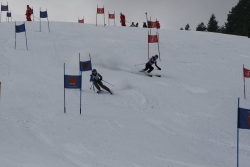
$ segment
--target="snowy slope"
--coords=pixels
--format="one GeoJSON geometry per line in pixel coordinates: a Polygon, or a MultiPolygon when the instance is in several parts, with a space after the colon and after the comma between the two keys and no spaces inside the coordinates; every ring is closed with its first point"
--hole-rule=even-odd
{"type": "MultiPolygon", "coordinates": [[[[17,50],[14,49],[14,23],[0,23],[0,82],[2,82],[2,92],[0,106],[0,166],[7,167],[91,167],[95,166],[104,167],[225,167],[236,166],[236,128],[237,98],[241,97],[241,107],[250,108],[250,101],[243,100],[243,85],[242,66],[244,62],[246,68],[250,68],[250,40],[244,37],[231,36],[219,34],[166,30],[160,30],[160,44],[162,61],[157,62],[163,71],[153,71],[154,74],[162,74],[161,78],[155,77],[151,78],[136,73],[144,67],[134,65],[147,62],[147,29],[109,26],[105,27],[84,24],[51,22],[51,33],[48,33],[46,21],[42,25],[42,32],[38,32],[40,25],[36,22],[26,24],[29,50],[25,48],[24,33],[17,34],[17,50]],[[104,78],[102,79],[116,85],[113,87],[105,83],[114,93],[112,96],[108,93],[97,94],[90,90],[89,72],[83,72],[82,109],[82,115],[79,114],[79,90],[66,90],[66,101],[67,113],[63,114],[63,63],[66,63],[66,74],[78,74],[78,55],[80,51],[82,61],[89,60],[88,53],[92,55],[92,64],[104,78]]],[[[240,166],[245,167],[250,165],[250,131],[240,130],[240,166]]],[[[150,48],[151,55],[157,54],[157,46],[152,44],[150,48]]],[[[250,80],[246,80],[247,96],[250,99],[250,80]]]]}

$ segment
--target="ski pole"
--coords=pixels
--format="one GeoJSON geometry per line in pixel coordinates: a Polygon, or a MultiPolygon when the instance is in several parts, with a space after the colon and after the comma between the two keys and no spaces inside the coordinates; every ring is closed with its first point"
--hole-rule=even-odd
{"type": "Polygon", "coordinates": [[[135,66],[147,64],[145,63],[141,64],[136,64],[135,66]]]}
{"type": "Polygon", "coordinates": [[[111,85],[111,86],[115,86],[111,84],[103,80],[101,80],[111,85]]]}
{"type": "Polygon", "coordinates": [[[93,85],[93,91],[95,91],[94,85],[93,82],[90,88],[91,89],[93,85]]]}

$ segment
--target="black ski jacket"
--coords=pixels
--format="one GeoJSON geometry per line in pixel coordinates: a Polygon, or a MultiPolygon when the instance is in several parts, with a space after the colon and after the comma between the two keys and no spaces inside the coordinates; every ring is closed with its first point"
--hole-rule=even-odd
{"type": "Polygon", "coordinates": [[[90,77],[90,82],[101,80],[102,80],[102,76],[98,73],[95,75],[91,74],[90,77]]]}

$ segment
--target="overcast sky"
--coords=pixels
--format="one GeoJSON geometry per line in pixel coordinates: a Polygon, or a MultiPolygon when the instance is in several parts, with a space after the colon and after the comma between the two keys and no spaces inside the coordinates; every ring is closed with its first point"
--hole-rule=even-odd
{"type": "MultiPolygon", "coordinates": [[[[84,16],[85,20],[85,23],[95,23],[96,13],[96,8],[97,4],[105,7],[106,19],[107,24],[107,13],[109,10],[111,14],[114,10],[116,13],[116,23],[120,25],[119,18],[119,14],[120,12],[124,13],[128,22],[138,22],[140,27],[146,20],[145,12],[147,12],[149,17],[151,16],[152,20],[159,19],[162,28],[171,29],[179,29],[189,23],[192,30],[195,30],[196,26],[201,22],[207,23],[212,13],[214,13],[220,25],[223,25],[231,8],[235,6],[239,0],[8,0],[9,8],[12,11],[13,21],[20,21],[25,20],[25,15],[26,5],[29,5],[34,8],[34,13],[36,17],[39,17],[39,9],[41,6],[42,11],[48,9],[49,21],[77,22],[78,17],[84,16]]],[[[103,16],[99,15],[98,17],[100,25],[103,21],[103,16]]],[[[5,11],[2,15],[2,21],[6,19],[6,14],[5,11]]],[[[2,4],[6,6],[7,2],[2,0],[2,4]]]]}

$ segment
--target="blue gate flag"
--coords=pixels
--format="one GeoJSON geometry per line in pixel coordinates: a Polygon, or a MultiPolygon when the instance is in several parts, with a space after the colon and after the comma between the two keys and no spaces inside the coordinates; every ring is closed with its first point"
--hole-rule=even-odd
{"type": "Polygon", "coordinates": [[[11,17],[11,13],[9,12],[7,12],[7,17],[11,17]]]}
{"type": "Polygon", "coordinates": [[[1,5],[1,11],[8,11],[8,5],[1,5]]]}
{"type": "Polygon", "coordinates": [[[250,110],[241,108],[239,108],[238,111],[238,128],[243,129],[249,129],[250,131],[250,110]]]}
{"type": "Polygon", "coordinates": [[[91,71],[92,69],[91,61],[80,61],[80,71],[91,71]]]}
{"type": "Polygon", "coordinates": [[[26,32],[25,31],[25,24],[20,25],[16,26],[16,33],[26,32]]]}
{"type": "Polygon", "coordinates": [[[40,11],[40,18],[47,18],[48,16],[47,11],[40,11]]]}
{"type": "Polygon", "coordinates": [[[64,75],[64,88],[73,89],[81,89],[81,82],[82,78],[81,80],[81,75],[64,75]]]}

